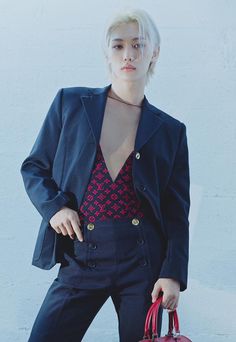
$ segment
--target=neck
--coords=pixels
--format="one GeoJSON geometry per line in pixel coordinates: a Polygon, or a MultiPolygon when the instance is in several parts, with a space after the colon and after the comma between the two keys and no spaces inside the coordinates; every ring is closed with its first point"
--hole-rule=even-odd
{"type": "Polygon", "coordinates": [[[144,86],[141,85],[143,84],[137,84],[137,82],[128,82],[126,81],[122,82],[118,81],[120,82],[112,82],[112,84],[109,93],[111,96],[124,101],[131,104],[141,106],[144,98],[144,86]]]}

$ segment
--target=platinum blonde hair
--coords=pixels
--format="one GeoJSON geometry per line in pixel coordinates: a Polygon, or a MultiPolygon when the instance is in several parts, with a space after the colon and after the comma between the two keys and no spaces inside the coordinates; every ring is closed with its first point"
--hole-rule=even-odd
{"type": "MultiPolygon", "coordinates": [[[[105,56],[109,55],[108,54],[108,50],[110,45],[110,41],[111,35],[114,29],[115,29],[120,25],[124,23],[136,22],[138,25],[138,37],[142,37],[142,36],[146,37],[151,45],[153,51],[160,47],[160,41],[161,41],[159,32],[157,27],[154,21],[151,17],[146,11],[142,9],[128,8],[127,7],[120,11],[115,13],[112,18],[108,21],[104,29],[103,35],[102,46],[103,51],[105,56]]],[[[154,74],[155,70],[156,60],[150,63],[149,68],[147,72],[145,85],[147,85],[154,74]]],[[[143,58],[143,46],[140,47],[142,56],[143,58]]],[[[111,71],[108,65],[108,74],[110,75],[111,71]]]]}

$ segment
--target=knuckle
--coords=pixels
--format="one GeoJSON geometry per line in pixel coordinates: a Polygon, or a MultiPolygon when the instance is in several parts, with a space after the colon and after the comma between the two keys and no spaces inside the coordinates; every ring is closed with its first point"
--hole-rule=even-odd
{"type": "Polygon", "coordinates": [[[68,213],[68,215],[71,219],[75,219],[77,215],[76,216],[77,212],[71,209],[70,209],[68,213]]]}
{"type": "Polygon", "coordinates": [[[72,224],[76,226],[78,223],[78,219],[76,215],[73,215],[71,218],[71,222],[74,223],[72,224]]]}

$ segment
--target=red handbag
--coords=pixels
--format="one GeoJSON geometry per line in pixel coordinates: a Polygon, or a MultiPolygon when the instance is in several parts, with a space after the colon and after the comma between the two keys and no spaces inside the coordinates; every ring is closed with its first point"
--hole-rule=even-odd
{"type": "Polygon", "coordinates": [[[159,310],[163,297],[164,296],[160,296],[151,306],[148,311],[146,318],[144,330],[144,334],[143,339],[138,342],[192,342],[190,339],[180,334],[179,326],[179,322],[177,312],[176,310],[169,312],[169,325],[168,334],[167,334],[163,337],[158,337],[157,329],[158,315],[159,310]],[[173,333],[173,328],[175,328],[175,333],[173,333]]]}

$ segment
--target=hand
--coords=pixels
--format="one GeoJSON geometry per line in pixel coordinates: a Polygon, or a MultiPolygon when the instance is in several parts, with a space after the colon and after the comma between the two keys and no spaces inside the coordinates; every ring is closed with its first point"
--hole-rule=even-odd
{"type": "Polygon", "coordinates": [[[180,289],[180,285],[178,281],[174,279],[170,278],[159,278],[157,282],[154,285],[154,287],[152,293],[151,292],[152,298],[152,302],[154,303],[158,297],[161,290],[163,292],[163,296],[162,305],[168,312],[173,311],[177,308],[179,297],[180,289]]]}
{"type": "Polygon", "coordinates": [[[83,241],[83,238],[81,230],[79,226],[81,226],[80,220],[77,211],[74,210],[64,206],[57,213],[52,216],[49,222],[52,227],[58,234],[63,233],[61,234],[65,235],[69,234],[70,238],[74,240],[74,233],[76,234],[77,238],[81,241],[83,241]]]}

